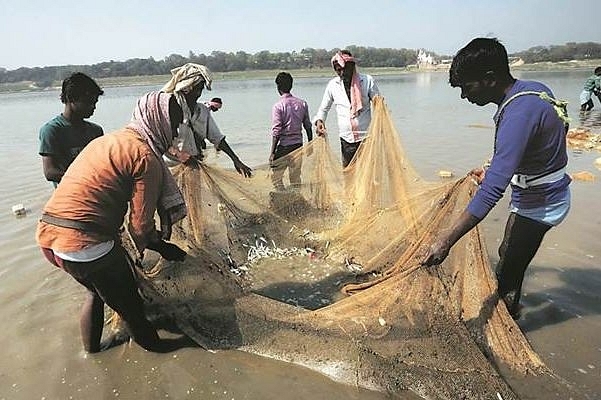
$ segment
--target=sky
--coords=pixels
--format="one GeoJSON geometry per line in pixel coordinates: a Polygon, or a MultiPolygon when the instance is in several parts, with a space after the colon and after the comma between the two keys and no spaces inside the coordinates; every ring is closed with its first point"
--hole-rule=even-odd
{"type": "Polygon", "coordinates": [[[351,0],[338,1],[320,0],[293,1],[277,0],[78,0],[0,0],[0,68],[38,67],[73,64],[78,65],[152,57],[159,60],[173,54],[188,56],[189,52],[209,54],[214,51],[255,53],[264,50],[273,52],[300,51],[304,48],[333,49],[354,45],[366,47],[424,49],[443,55],[452,55],[475,36],[497,37],[511,53],[537,46],[560,45],[570,42],[601,42],[601,5],[598,0],[372,0],[365,1],[351,0]]]}

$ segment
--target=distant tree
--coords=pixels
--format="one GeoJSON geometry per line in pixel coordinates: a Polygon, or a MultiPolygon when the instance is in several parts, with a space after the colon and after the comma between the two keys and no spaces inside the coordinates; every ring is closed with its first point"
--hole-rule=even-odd
{"type": "Polygon", "coordinates": [[[180,55],[174,54],[173,54],[169,56],[164,59],[165,67],[169,69],[170,70],[174,68],[178,67],[186,63],[191,59],[190,55],[192,56],[195,54],[191,52],[188,58],[186,58],[180,55]]]}
{"type": "MultiPolygon", "coordinates": [[[[14,70],[0,69],[0,83],[14,83],[24,81],[29,81],[41,86],[60,81],[73,72],[81,71],[95,78],[146,75],[160,75],[169,74],[171,69],[189,62],[206,65],[215,72],[252,70],[261,69],[268,70],[283,69],[288,70],[300,68],[330,68],[331,57],[339,48],[329,49],[304,48],[300,51],[274,53],[264,50],[251,55],[243,51],[231,52],[214,51],[209,55],[197,54],[190,50],[187,56],[172,54],[158,61],[151,57],[145,59],[135,58],[124,61],[116,61],[112,60],[92,65],[71,65],[28,68],[23,67],[14,70]]],[[[576,43],[570,42],[563,45],[537,46],[510,55],[522,58],[527,63],[546,61],[559,61],[589,59],[601,59],[601,43],[591,42],[576,43]]],[[[379,48],[350,45],[345,47],[352,52],[361,67],[405,67],[416,63],[417,49],[407,49],[379,48]]],[[[436,59],[446,58],[433,53],[428,51],[436,59]]]]}
{"type": "Polygon", "coordinates": [[[601,58],[601,43],[589,42],[580,43],[570,42],[563,45],[541,46],[536,46],[524,51],[511,54],[514,56],[522,58],[525,62],[529,63],[549,61],[553,62],[574,60],[591,59],[596,59],[601,58]]]}

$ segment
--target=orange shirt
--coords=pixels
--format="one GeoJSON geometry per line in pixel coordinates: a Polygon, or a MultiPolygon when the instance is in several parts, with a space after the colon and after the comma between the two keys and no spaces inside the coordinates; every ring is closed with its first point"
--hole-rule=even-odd
{"type": "MultiPolygon", "coordinates": [[[[46,214],[66,219],[93,223],[110,232],[116,232],[122,225],[129,206],[129,218],[128,229],[138,250],[142,252],[148,243],[157,239],[154,217],[163,180],[163,172],[161,163],[142,137],[130,129],[124,128],[113,133],[102,136],[89,143],[70,166],[43,210],[46,214]]],[[[36,239],[40,246],[62,252],[78,251],[88,246],[112,239],[113,237],[93,232],[86,232],[70,228],[61,227],[40,221],[37,228],[36,239]]]]}

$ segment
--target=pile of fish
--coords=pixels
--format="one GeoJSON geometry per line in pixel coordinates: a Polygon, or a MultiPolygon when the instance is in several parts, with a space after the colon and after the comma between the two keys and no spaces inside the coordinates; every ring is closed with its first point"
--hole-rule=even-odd
{"type": "Polygon", "coordinates": [[[297,247],[287,248],[281,248],[276,245],[275,241],[271,240],[271,244],[264,236],[259,236],[255,235],[255,239],[254,244],[242,244],[242,246],[248,249],[247,254],[247,262],[241,265],[236,264],[229,253],[222,251],[224,257],[228,263],[231,272],[239,276],[242,275],[248,271],[250,266],[255,263],[264,258],[277,259],[281,259],[296,256],[311,256],[315,254],[315,250],[308,247],[301,248],[297,247]]]}

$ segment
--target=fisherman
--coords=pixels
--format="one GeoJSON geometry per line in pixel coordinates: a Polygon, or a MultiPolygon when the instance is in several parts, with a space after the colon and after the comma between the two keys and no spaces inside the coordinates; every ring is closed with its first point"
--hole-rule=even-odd
{"type": "Polygon", "coordinates": [[[586,79],[583,89],[580,95],[580,100],[581,106],[580,111],[590,111],[594,106],[592,95],[595,94],[601,103],[601,66],[600,66],[595,69],[593,75],[592,75],[586,79]]]}
{"type": "Polygon", "coordinates": [[[188,162],[191,157],[202,159],[202,150],[206,148],[205,138],[215,145],[216,149],[224,151],[231,159],[237,172],[246,177],[252,176],[252,170],[242,162],[228,144],[225,137],[219,129],[208,108],[204,105],[197,102],[204,89],[211,90],[212,78],[212,73],[206,66],[193,63],[187,63],[180,67],[171,70],[172,76],[161,90],[167,93],[173,93],[183,111],[184,118],[178,129],[179,134],[178,143],[168,150],[168,154],[182,163],[188,162]]]}
{"type": "Polygon", "coordinates": [[[98,99],[104,92],[92,78],[80,72],[72,74],[62,82],[62,87],[60,99],[64,106],[63,112],[42,126],[39,132],[39,153],[42,159],[44,177],[56,187],[61,180],[68,167],[87,144],[94,139],[103,135],[103,129],[98,125],[85,120],[93,115],[98,99]]]}
{"type": "Polygon", "coordinates": [[[186,216],[186,208],[181,194],[173,177],[161,158],[177,133],[177,127],[184,117],[174,97],[168,93],[151,92],[138,99],[132,120],[125,128],[101,137],[87,145],[65,173],[62,180],[43,209],[42,217],[37,227],[36,239],[45,257],[53,264],[61,268],[87,289],[87,297],[81,311],[80,326],[84,351],[95,353],[120,343],[115,335],[101,343],[104,320],[104,307],[105,303],[121,317],[134,340],[145,349],[158,352],[171,351],[185,343],[178,339],[161,339],[145,315],[143,301],[138,292],[132,261],[120,242],[120,229],[127,213],[129,222],[127,228],[140,257],[147,248],[156,251],[167,260],[182,261],[186,255],[185,251],[169,241],[172,224],[186,216]],[[155,210],[160,215],[161,231],[155,229],[155,210]]]}
{"type": "Polygon", "coordinates": [[[365,139],[371,120],[371,110],[370,101],[379,94],[379,90],[372,76],[366,74],[362,74],[357,71],[355,59],[347,49],[338,52],[332,57],[331,62],[337,76],[328,82],[320,106],[313,120],[316,127],[316,133],[321,136],[326,133],[325,122],[330,108],[335,104],[341,146],[342,162],[343,167],[347,167],[353,158],[361,143],[365,139]]]}
{"type": "Polygon", "coordinates": [[[223,107],[222,99],[218,97],[214,97],[209,101],[204,103],[205,105],[210,111],[215,112],[216,112],[223,107]]]}
{"type": "Polygon", "coordinates": [[[280,191],[284,190],[283,178],[284,171],[288,169],[290,185],[294,188],[298,188],[301,183],[301,174],[302,158],[281,158],[303,146],[302,128],[304,128],[307,136],[307,140],[311,141],[313,137],[307,102],[290,94],[293,84],[293,77],[287,72],[280,72],[276,77],[275,81],[280,98],[272,108],[272,142],[269,159],[272,170],[272,181],[276,190],[280,191]]]}
{"type": "Polygon", "coordinates": [[[469,173],[479,182],[479,189],[462,214],[447,232],[440,233],[422,262],[423,265],[437,265],[444,261],[453,245],[484,218],[500,199],[509,184],[512,189],[510,211],[503,239],[499,248],[499,259],[496,269],[499,296],[505,303],[509,312],[515,320],[519,318],[521,309],[520,298],[525,271],[537,251],[546,232],[565,218],[570,208],[570,178],[566,173],[567,157],[566,144],[567,120],[566,103],[554,99],[552,91],[542,83],[515,79],[510,73],[506,49],[498,40],[490,38],[476,38],[459,51],[454,58],[450,70],[450,85],[461,89],[461,97],[481,107],[493,102],[499,106],[494,118],[496,126],[493,155],[488,169],[478,168],[469,173]]]}

